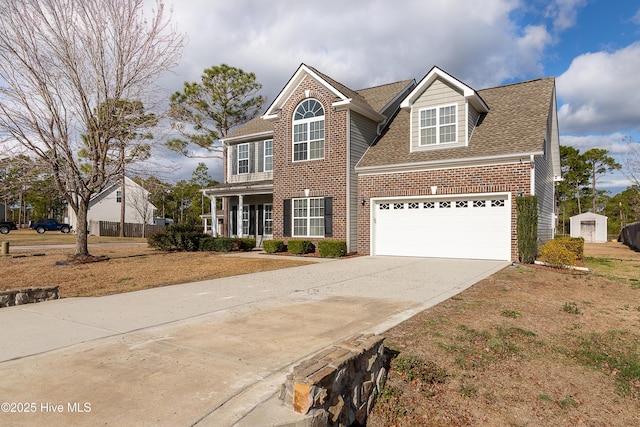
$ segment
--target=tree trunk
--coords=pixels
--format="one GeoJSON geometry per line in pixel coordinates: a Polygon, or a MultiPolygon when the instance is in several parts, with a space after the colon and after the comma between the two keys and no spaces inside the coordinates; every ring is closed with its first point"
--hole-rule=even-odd
{"type": "Polygon", "coordinates": [[[88,249],[88,231],[87,216],[90,198],[88,197],[78,197],[78,208],[76,212],[77,222],[77,234],[76,239],[75,252],[72,257],[77,258],[87,257],[90,256],[88,249]]]}

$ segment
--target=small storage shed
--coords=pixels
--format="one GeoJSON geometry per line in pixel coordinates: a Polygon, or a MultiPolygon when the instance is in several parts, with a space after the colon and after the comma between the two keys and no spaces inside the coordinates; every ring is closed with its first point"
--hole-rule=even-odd
{"type": "Polygon", "coordinates": [[[589,212],[577,215],[570,218],[570,237],[580,237],[584,238],[585,242],[592,243],[603,243],[607,241],[607,223],[608,217],[589,212]]]}

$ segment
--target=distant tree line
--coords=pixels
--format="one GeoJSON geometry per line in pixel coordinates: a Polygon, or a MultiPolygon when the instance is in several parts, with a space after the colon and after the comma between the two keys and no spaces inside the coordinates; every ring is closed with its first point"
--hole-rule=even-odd
{"type": "Polygon", "coordinates": [[[562,181],[557,184],[556,188],[558,211],[558,226],[557,233],[562,234],[569,234],[570,217],[585,212],[594,212],[608,217],[608,234],[615,237],[625,225],[640,220],[640,186],[632,177],[637,173],[632,166],[638,163],[628,158],[623,165],[615,161],[605,149],[594,148],[581,153],[578,149],[568,146],[560,146],[562,181]],[[600,178],[616,170],[622,171],[626,177],[631,177],[631,184],[625,190],[611,197],[606,190],[599,189],[598,184],[600,178]]]}
{"type": "MultiPolygon", "coordinates": [[[[26,224],[30,221],[40,218],[54,218],[62,221],[68,214],[64,195],[57,190],[53,178],[46,167],[41,167],[27,156],[22,155],[11,158],[0,159],[0,201],[5,209],[5,217],[20,224],[26,224]]],[[[200,190],[218,184],[209,174],[208,167],[203,163],[199,163],[189,180],[181,180],[175,183],[166,182],[154,177],[133,176],[132,179],[149,192],[149,201],[156,206],[155,216],[173,219],[177,223],[201,224],[201,214],[210,214],[211,206],[209,199],[205,198],[200,190]]]]}

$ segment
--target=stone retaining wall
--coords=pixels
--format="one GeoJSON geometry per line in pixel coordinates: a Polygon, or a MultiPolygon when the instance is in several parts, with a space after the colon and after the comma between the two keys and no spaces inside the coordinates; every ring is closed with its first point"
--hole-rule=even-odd
{"type": "Polygon", "coordinates": [[[373,406],[377,392],[383,387],[387,377],[388,363],[383,344],[384,338],[376,335],[358,335],[332,346],[294,367],[293,372],[288,377],[280,392],[280,398],[285,404],[300,414],[309,414],[313,426],[349,426],[356,422],[363,426],[373,406]]]}
{"type": "Polygon", "coordinates": [[[0,291],[0,308],[4,307],[20,305],[45,301],[59,299],[59,286],[54,287],[40,288],[34,288],[0,291]]]}

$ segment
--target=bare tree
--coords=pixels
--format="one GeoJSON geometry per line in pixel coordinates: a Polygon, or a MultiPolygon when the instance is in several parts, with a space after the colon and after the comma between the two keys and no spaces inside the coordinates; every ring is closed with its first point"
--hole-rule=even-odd
{"type": "Polygon", "coordinates": [[[640,187],[640,142],[634,141],[631,136],[626,136],[623,140],[628,146],[629,150],[628,154],[623,163],[622,172],[635,186],[640,187]]]}
{"type": "Polygon", "coordinates": [[[121,151],[119,138],[125,118],[118,114],[122,100],[139,100],[148,106],[153,104],[152,96],[156,93],[155,83],[162,73],[176,65],[180,57],[184,39],[171,25],[162,2],[158,1],[148,17],[144,15],[144,0],[0,0],[2,15],[0,22],[0,134],[5,145],[16,144],[29,150],[46,163],[54,177],[57,186],[78,218],[75,257],[88,256],[87,237],[87,211],[91,197],[102,190],[111,180],[120,176],[123,162],[118,161],[121,151]]]}

